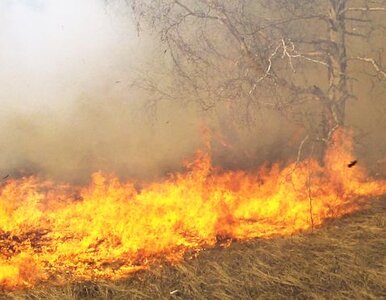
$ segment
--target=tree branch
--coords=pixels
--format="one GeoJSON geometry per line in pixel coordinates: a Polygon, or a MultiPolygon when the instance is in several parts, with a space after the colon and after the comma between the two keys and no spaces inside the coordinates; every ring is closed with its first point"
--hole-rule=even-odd
{"type": "Polygon", "coordinates": [[[382,69],[379,65],[373,58],[363,57],[353,57],[348,59],[352,60],[356,60],[363,61],[369,63],[373,66],[377,73],[381,75],[386,79],[386,71],[382,69]]]}
{"type": "Polygon", "coordinates": [[[373,12],[386,11],[386,8],[384,7],[352,7],[350,8],[348,8],[342,12],[358,11],[365,12],[373,12]]]}

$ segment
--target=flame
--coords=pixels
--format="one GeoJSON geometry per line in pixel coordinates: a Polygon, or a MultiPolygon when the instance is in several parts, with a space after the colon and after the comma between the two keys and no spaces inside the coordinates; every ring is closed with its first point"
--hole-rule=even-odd
{"type": "Polygon", "coordinates": [[[91,184],[85,187],[76,187],[56,184],[33,177],[7,181],[0,187],[0,286],[8,288],[29,287],[46,280],[59,283],[70,280],[107,278],[118,279],[161,260],[165,261],[178,262],[187,252],[196,251],[225,241],[288,235],[319,226],[327,219],[340,217],[358,210],[369,201],[370,197],[386,194],[386,182],[371,180],[359,165],[349,169],[346,164],[353,160],[351,140],[341,131],[336,131],[331,148],[327,151],[323,168],[312,159],[297,163],[293,162],[281,169],[278,164],[269,169],[261,168],[255,172],[233,171],[223,171],[212,166],[209,154],[199,151],[193,160],[185,163],[186,172],[173,174],[164,180],[147,184],[139,190],[131,181],[123,182],[113,176],[100,173],[93,174],[91,184]]]}

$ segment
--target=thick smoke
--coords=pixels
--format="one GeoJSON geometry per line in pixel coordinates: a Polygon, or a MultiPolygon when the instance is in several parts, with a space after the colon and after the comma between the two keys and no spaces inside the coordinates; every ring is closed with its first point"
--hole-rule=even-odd
{"type": "Polygon", "coordinates": [[[174,109],[166,110],[162,116],[150,115],[140,94],[133,91],[130,84],[134,72],[146,57],[147,42],[139,37],[128,15],[129,11],[116,14],[108,9],[103,1],[2,1],[0,5],[1,22],[0,27],[0,81],[2,85],[0,92],[0,159],[1,173],[14,175],[36,173],[67,180],[84,180],[94,171],[101,170],[127,176],[156,176],[178,165],[177,161],[190,154],[198,138],[194,124],[194,112],[177,113],[174,109]]]}
{"type": "MultiPolygon", "coordinates": [[[[100,170],[127,177],[150,178],[160,176],[179,167],[182,160],[191,156],[197,148],[202,146],[200,131],[204,123],[218,133],[213,134],[214,142],[215,162],[227,167],[248,167],[253,163],[257,164],[266,159],[281,159],[290,147],[296,148],[301,132],[294,131],[283,118],[277,115],[264,113],[256,117],[259,121],[253,129],[241,127],[231,121],[231,117],[223,110],[204,112],[193,104],[182,106],[177,102],[161,102],[154,112],[148,105],[149,96],[134,88],[132,83],[139,69],[152,63],[157,64],[160,52],[144,34],[138,35],[135,24],[131,19],[129,7],[109,7],[105,1],[86,0],[48,1],[10,1],[0,1],[0,171],[0,175],[40,174],[52,178],[70,181],[83,181],[89,178],[90,173],[100,170]]],[[[373,118],[364,118],[362,114],[359,118],[369,128],[374,127],[373,118]]],[[[363,104],[357,111],[371,108],[363,104]]]]}

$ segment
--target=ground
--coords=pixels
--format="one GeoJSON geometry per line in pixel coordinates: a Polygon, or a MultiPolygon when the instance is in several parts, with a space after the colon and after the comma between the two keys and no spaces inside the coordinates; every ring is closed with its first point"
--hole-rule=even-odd
{"type": "Polygon", "coordinates": [[[373,200],[369,207],[353,215],[337,220],[332,220],[312,232],[303,233],[288,237],[255,240],[244,242],[235,242],[226,248],[218,247],[200,252],[196,258],[188,258],[179,264],[155,266],[148,271],[142,271],[121,282],[83,282],[56,287],[45,285],[22,291],[0,291],[0,299],[170,299],[386,299],[386,198],[373,200]]]}

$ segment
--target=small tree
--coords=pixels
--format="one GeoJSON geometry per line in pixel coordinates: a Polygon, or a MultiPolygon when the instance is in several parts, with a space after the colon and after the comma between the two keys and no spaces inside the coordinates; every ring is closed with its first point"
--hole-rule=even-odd
{"type": "Polygon", "coordinates": [[[139,28],[144,24],[150,25],[159,35],[165,52],[169,55],[174,68],[174,80],[173,91],[166,91],[153,82],[147,81],[147,87],[163,97],[175,93],[197,101],[205,109],[209,109],[221,102],[227,102],[247,124],[254,119],[254,110],[263,107],[281,112],[286,117],[306,129],[306,136],[302,142],[301,147],[307,142],[318,143],[321,157],[333,131],[345,124],[347,100],[355,96],[349,88],[356,74],[350,66],[354,61],[364,63],[363,69],[369,70],[373,82],[386,80],[386,73],[383,68],[383,49],[381,43],[374,42],[374,37],[382,37],[385,29],[386,1],[332,0],[321,1],[313,0],[238,0],[131,0],[129,2],[137,18],[139,28]]]}

